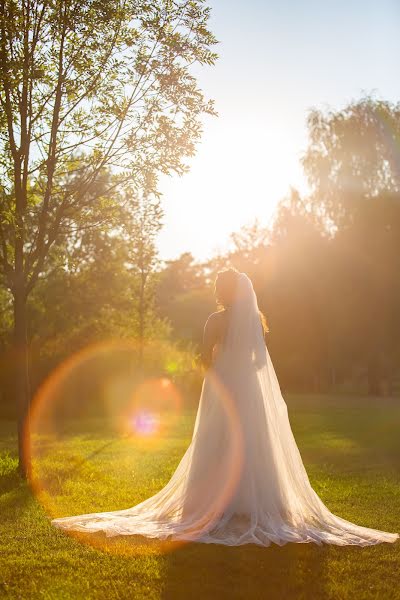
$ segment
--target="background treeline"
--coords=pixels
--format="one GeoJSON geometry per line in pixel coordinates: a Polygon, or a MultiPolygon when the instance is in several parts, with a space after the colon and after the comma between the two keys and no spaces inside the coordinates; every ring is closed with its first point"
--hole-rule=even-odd
{"type": "MultiPolygon", "coordinates": [[[[127,373],[133,364],[146,375],[168,375],[183,388],[186,402],[196,402],[202,375],[196,362],[205,319],[215,308],[213,281],[217,272],[229,265],[247,273],[252,279],[270,328],[269,348],[284,391],[339,391],[374,394],[399,394],[400,383],[400,106],[366,97],[337,112],[311,111],[308,118],[309,146],[302,160],[311,191],[304,197],[295,189],[279,204],[273,224],[266,229],[257,222],[232,235],[229,250],[205,263],[197,262],[189,252],[174,260],[161,263],[156,253],[156,236],[162,224],[162,210],[159,199],[143,194],[130,199],[128,211],[120,201],[113,217],[93,227],[78,227],[59,239],[47,261],[47,268],[30,294],[28,305],[28,341],[32,392],[49,372],[69,356],[92,343],[112,338],[136,340],[136,356],[125,352],[91,366],[74,385],[84,394],[86,377],[91,396],[100,393],[104,376],[121,370],[127,373]]],[[[4,286],[0,291],[1,329],[0,411],[4,415],[14,415],[12,328],[13,305],[10,294],[4,286]]]]}

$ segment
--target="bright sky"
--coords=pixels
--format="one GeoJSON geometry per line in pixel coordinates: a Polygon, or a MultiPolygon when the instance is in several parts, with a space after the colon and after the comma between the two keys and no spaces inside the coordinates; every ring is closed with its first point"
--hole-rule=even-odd
{"type": "Polygon", "coordinates": [[[197,259],[204,260],[227,247],[230,233],[258,219],[262,225],[270,222],[277,203],[288,191],[290,185],[307,190],[299,159],[307,144],[306,118],[309,108],[339,108],[367,92],[390,101],[400,101],[400,1],[394,0],[209,0],[212,7],[211,29],[220,42],[215,48],[220,57],[215,66],[195,70],[199,83],[208,98],[214,98],[219,116],[204,118],[204,133],[196,155],[190,160],[191,172],[182,178],[176,177],[163,179],[161,189],[164,196],[165,224],[159,238],[160,255],[164,259],[174,258],[189,250],[197,259]]]}

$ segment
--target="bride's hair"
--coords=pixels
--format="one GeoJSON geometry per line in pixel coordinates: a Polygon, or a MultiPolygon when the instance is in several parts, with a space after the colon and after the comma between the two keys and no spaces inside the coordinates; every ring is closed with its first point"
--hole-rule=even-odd
{"type": "MultiPolygon", "coordinates": [[[[218,271],[214,286],[217,303],[221,310],[227,308],[233,301],[236,289],[239,273],[235,268],[229,268],[219,272],[218,271]]],[[[259,311],[261,321],[264,332],[265,333],[269,331],[266,319],[263,313],[259,311]]]]}

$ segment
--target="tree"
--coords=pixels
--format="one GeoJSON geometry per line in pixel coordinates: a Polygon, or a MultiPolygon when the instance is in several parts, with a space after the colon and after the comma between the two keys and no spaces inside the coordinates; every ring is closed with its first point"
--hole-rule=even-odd
{"type": "Polygon", "coordinates": [[[231,234],[231,239],[233,247],[231,251],[228,255],[228,259],[226,264],[219,265],[219,268],[226,268],[227,264],[231,265],[239,270],[247,273],[255,283],[257,294],[261,291],[260,286],[263,282],[262,274],[265,273],[265,267],[270,251],[269,240],[270,242],[270,232],[268,228],[261,226],[257,219],[253,224],[244,226],[237,232],[231,234]]]}
{"type": "Polygon", "coordinates": [[[143,359],[143,350],[146,328],[149,324],[149,316],[154,304],[155,282],[155,272],[158,262],[158,254],[155,242],[156,236],[162,226],[163,211],[158,198],[150,196],[145,190],[141,196],[133,199],[132,203],[135,208],[132,214],[128,214],[124,222],[123,230],[126,237],[127,259],[130,271],[133,276],[133,283],[132,288],[134,305],[138,326],[139,352],[140,361],[143,359]]]}
{"type": "Polygon", "coordinates": [[[386,101],[378,101],[368,96],[358,101],[351,103],[342,110],[324,112],[313,109],[308,116],[309,147],[301,160],[312,190],[310,199],[316,212],[328,218],[335,227],[346,226],[356,219],[359,211],[363,209],[365,201],[382,193],[400,191],[400,171],[398,161],[398,145],[400,137],[400,103],[396,105],[386,101]]]}
{"type": "Polygon", "coordinates": [[[322,224],[310,209],[306,200],[294,189],[278,206],[270,237],[271,243],[269,262],[270,279],[264,291],[268,300],[269,314],[272,321],[270,339],[272,348],[277,351],[284,375],[283,380],[298,389],[310,389],[320,391],[326,378],[325,372],[330,343],[329,323],[332,306],[330,300],[330,262],[329,245],[330,241],[322,224]]]}
{"type": "Polygon", "coordinates": [[[156,303],[158,312],[170,321],[174,334],[179,340],[187,342],[194,340],[197,346],[201,341],[203,333],[204,323],[208,315],[216,307],[213,299],[211,285],[208,284],[203,264],[196,263],[191,253],[185,252],[176,259],[167,261],[160,271],[156,291],[156,303]]]}
{"type": "Polygon", "coordinates": [[[398,353],[394,333],[400,326],[397,307],[400,300],[398,278],[400,247],[400,172],[398,158],[398,145],[400,137],[400,105],[367,97],[350,104],[341,111],[331,111],[325,114],[316,110],[311,112],[308,120],[310,143],[302,162],[312,188],[310,202],[315,212],[325,218],[332,233],[333,269],[337,301],[336,315],[341,318],[334,325],[340,329],[343,342],[342,353],[351,363],[362,363],[367,372],[369,393],[375,395],[381,391],[382,380],[391,376],[390,357],[398,353]]]}
{"type": "Polygon", "coordinates": [[[160,0],[129,2],[121,0],[56,0],[52,2],[36,0],[0,0],[0,194],[0,262],[2,279],[12,294],[14,306],[14,333],[17,356],[16,394],[19,407],[19,461],[21,474],[29,473],[30,458],[23,451],[23,435],[29,435],[29,381],[27,363],[27,300],[38,279],[43,274],[49,254],[61,235],[68,235],[78,222],[79,228],[98,226],[107,218],[114,191],[126,181],[157,193],[157,173],[183,173],[187,170],[186,157],[192,156],[201,133],[201,116],[215,113],[212,101],[206,101],[190,71],[194,63],[212,65],[217,58],[210,48],[217,42],[207,27],[210,11],[203,0],[160,0]]]}

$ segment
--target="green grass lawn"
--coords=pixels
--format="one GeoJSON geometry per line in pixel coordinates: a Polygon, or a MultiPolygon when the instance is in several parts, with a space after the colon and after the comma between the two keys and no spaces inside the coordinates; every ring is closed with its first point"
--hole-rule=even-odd
{"type": "MultiPolygon", "coordinates": [[[[3,422],[0,427],[0,561],[0,597],[28,599],[154,598],[169,599],[255,598],[354,599],[400,599],[400,542],[362,548],[291,544],[266,548],[249,545],[234,548],[196,543],[180,546],[171,543],[162,548],[157,542],[137,537],[105,540],[103,536],[85,536],[81,542],[50,526],[47,510],[59,516],[128,508],[158,491],[171,476],[190,440],[194,415],[184,415],[165,435],[147,443],[118,437],[104,424],[93,421],[68,425],[58,437],[43,434],[34,440],[39,453],[35,468],[42,484],[37,492],[41,502],[17,476],[14,424],[3,422]]],[[[292,427],[313,486],[322,499],[333,512],[358,524],[394,532],[400,530],[400,400],[320,396],[287,396],[292,427]]]]}

